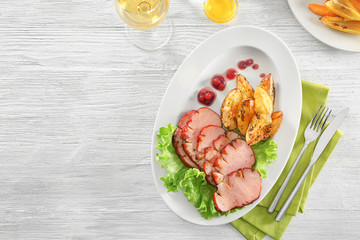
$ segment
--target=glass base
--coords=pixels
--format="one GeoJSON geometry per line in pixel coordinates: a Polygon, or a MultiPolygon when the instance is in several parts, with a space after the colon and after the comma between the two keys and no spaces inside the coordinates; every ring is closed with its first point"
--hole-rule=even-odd
{"type": "Polygon", "coordinates": [[[162,47],[168,43],[172,35],[173,29],[173,25],[171,20],[168,16],[157,26],[151,29],[145,30],[140,30],[136,29],[126,26],[126,30],[127,36],[132,43],[136,46],[142,49],[147,50],[154,50],[158,49],[162,47]]]}

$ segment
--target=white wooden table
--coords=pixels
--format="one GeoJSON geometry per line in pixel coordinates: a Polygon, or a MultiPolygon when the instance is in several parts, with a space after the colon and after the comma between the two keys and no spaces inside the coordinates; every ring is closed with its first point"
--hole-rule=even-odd
{"type": "MultiPolygon", "coordinates": [[[[45,0],[0,0],[0,235],[1,239],[205,239],[240,239],[244,237],[230,225],[210,227],[193,225],[180,219],[168,209],[157,193],[152,177],[150,155],[153,126],[162,97],[171,78],[186,56],[200,43],[213,33],[226,27],[207,20],[201,10],[201,1],[191,0],[172,0],[169,14],[174,24],[174,33],[170,43],[160,50],[153,52],[146,52],[135,47],[125,38],[124,25],[115,12],[112,1],[66,0],[49,1],[45,0]]],[[[282,239],[360,239],[360,163],[359,159],[360,133],[359,123],[360,117],[360,54],[336,50],[321,43],[308,34],[294,18],[286,1],[240,0],[239,25],[259,26],[271,31],[284,40],[294,54],[303,79],[332,87],[327,104],[337,112],[346,105],[352,109],[342,128],[344,135],[310,192],[305,213],[295,218],[282,239]]]]}

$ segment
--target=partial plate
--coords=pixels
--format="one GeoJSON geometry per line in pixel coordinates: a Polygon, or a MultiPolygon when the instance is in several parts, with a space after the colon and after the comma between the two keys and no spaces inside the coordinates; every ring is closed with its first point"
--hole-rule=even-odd
{"type": "Polygon", "coordinates": [[[292,12],[301,25],[312,35],[320,41],[332,47],[343,50],[356,52],[360,52],[360,35],[351,34],[343,32],[328,28],[319,18],[321,17],[308,9],[308,3],[324,4],[324,0],[288,0],[288,3],[292,12]]]}
{"type": "MultiPolygon", "coordinates": [[[[152,147],[152,167],[154,180],[160,195],[168,207],[177,215],[187,221],[202,225],[218,225],[228,223],[244,215],[259,203],[273,186],[280,175],[287,161],[293,147],[300,121],[302,102],[302,92],[300,76],[294,59],[289,49],[279,38],[270,32],[256,27],[242,27],[238,26],[225,29],[212,35],[195,49],[180,66],[169,85],[162,101],[154,127],[152,147]],[[278,159],[268,167],[267,178],[262,180],[262,190],[259,199],[244,208],[234,213],[209,220],[203,218],[186,198],[181,190],[176,193],[168,192],[160,178],[167,173],[155,159],[157,142],[156,135],[160,127],[165,126],[169,123],[176,125],[185,112],[202,107],[197,100],[197,94],[200,89],[206,86],[210,86],[210,78],[215,74],[221,74],[231,67],[236,67],[238,61],[251,58],[260,66],[258,70],[254,70],[250,67],[241,72],[255,88],[261,81],[259,74],[264,73],[272,73],[275,82],[276,96],[274,110],[283,110],[284,116],[282,124],[274,139],[278,146],[278,159]]],[[[222,92],[216,91],[217,97],[214,103],[210,108],[219,113],[221,104],[227,93],[235,87],[235,79],[227,83],[226,89],[222,92]]]]}

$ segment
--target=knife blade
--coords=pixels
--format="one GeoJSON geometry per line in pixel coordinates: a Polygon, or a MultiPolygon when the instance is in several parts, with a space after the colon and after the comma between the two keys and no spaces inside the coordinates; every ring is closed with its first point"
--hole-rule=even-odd
{"type": "Polygon", "coordinates": [[[314,164],[319,157],[330,141],[330,140],[347,115],[349,111],[349,108],[344,108],[330,123],[325,129],[321,135],[316,146],[310,162],[310,164],[314,164]]]}

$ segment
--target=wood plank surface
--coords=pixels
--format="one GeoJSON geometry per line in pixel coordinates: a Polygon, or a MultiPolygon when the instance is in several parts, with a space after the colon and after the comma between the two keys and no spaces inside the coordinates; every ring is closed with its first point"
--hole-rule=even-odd
{"type": "MultiPolygon", "coordinates": [[[[47,1],[43,0],[29,1],[0,0],[0,239],[208,239],[243,239],[242,235],[230,225],[211,227],[197,226],[184,221],[171,212],[159,196],[152,178],[150,153],[153,127],[158,109],[167,86],[179,66],[193,49],[212,34],[229,26],[216,24],[204,17],[201,0],[170,0],[170,10],[168,15],[174,23],[174,32],[169,44],[160,50],[149,52],[138,49],[126,39],[125,26],[116,13],[112,1],[66,0],[47,1]]],[[[302,79],[331,86],[328,104],[336,112],[346,106],[351,108],[348,117],[341,127],[344,135],[310,192],[305,213],[295,217],[282,239],[360,239],[360,163],[359,159],[360,81],[360,54],[334,49],[316,40],[294,18],[286,1],[241,0],[238,18],[231,25],[253,25],[272,31],[286,43],[294,55],[299,68],[302,79]]]]}

